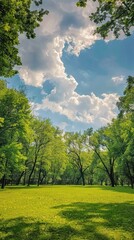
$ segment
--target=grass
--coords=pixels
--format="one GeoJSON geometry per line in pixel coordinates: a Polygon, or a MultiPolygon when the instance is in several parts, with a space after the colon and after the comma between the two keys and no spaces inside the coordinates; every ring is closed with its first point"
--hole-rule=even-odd
{"type": "Polygon", "coordinates": [[[134,222],[134,190],[127,187],[115,187],[114,189],[110,187],[98,187],[66,186],[47,186],[45,187],[9,187],[4,190],[0,190],[0,239],[3,240],[109,240],[128,240],[126,239],[133,240],[134,222]]]}

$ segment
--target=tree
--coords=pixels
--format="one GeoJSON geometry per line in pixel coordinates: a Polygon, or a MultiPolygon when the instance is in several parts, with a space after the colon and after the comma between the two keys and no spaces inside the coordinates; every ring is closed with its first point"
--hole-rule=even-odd
{"type": "Polygon", "coordinates": [[[127,80],[127,86],[124,91],[124,95],[119,98],[119,102],[117,103],[118,109],[119,107],[120,112],[118,116],[118,120],[120,125],[121,133],[122,149],[122,153],[120,157],[120,166],[124,175],[128,178],[131,184],[131,185],[133,189],[134,183],[134,152],[133,148],[134,144],[134,77],[130,76],[129,76],[127,80]]]}
{"type": "Polygon", "coordinates": [[[0,163],[2,182],[2,187],[3,189],[5,185],[7,176],[9,178],[11,174],[11,170],[14,169],[12,168],[17,169],[22,166],[22,160],[25,160],[26,157],[23,155],[22,150],[23,146],[21,140],[27,138],[29,130],[30,130],[30,123],[31,113],[30,106],[28,100],[23,93],[20,92],[16,90],[6,88],[6,86],[3,81],[0,81],[0,87],[1,85],[0,94],[0,128],[0,163]]]}
{"type": "Polygon", "coordinates": [[[99,167],[104,169],[110,181],[112,187],[114,187],[115,183],[115,164],[121,152],[121,147],[118,145],[121,144],[121,141],[119,141],[120,137],[118,126],[117,122],[114,119],[113,122],[107,126],[100,129],[94,132],[92,136],[89,139],[89,146],[91,146],[95,154],[102,166],[99,166],[99,167]]]}
{"type": "Polygon", "coordinates": [[[14,171],[16,173],[23,169],[23,160],[24,162],[26,158],[27,157],[23,155],[21,151],[22,149],[22,145],[21,143],[17,143],[17,141],[15,140],[13,141],[12,139],[12,141],[5,145],[0,148],[0,156],[1,164],[0,162],[1,174],[1,179],[2,184],[1,186],[2,190],[4,188],[6,184],[6,180],[12,179],[12,172],[14,171]]]}
{"type": "Polygon", "coordinates": [[[49,162],[50,167],[49,170],[48,174],[49,180],[52,184],[61,183],[62,177],[63,174],[66,168],[68,162],[67,149],[64,141],[63,140],[62,132],[57,129],[55,129],[54,136],[53,140],[51,142],[46,150],[46,158],[49,162]]]}
{"type": "Polygon", "coordinates": [[[82,180],[82,184],[85,185],[85,173],[86,171],[89,167],[89,156],[87,150],[86,152],[85,143],[85,134],[82,134],[77,132],[75,133],[66,133],[65,137],[68,148],[68,152],[70,159],[71,162],[74,167],[76,167],[79,172],[79,176],[77,182],[81,181],[80,180],[80,179],[82,180]]]}
{"type": "MultiPolygon", "coordinates": [[[[109,32],[112,31],[114,34],[116,38],[118,38],[121,32],[122,31],[123,31],[125,35],[130,36],[131,32],[131,27],[133,27],[134,25],[134,1],[132,0],[93,0],[94,2],[98,2],[98,6],[97,9],[95,13],[91,13],[91,15],[89,16],[92,21],[99,25],[96,29],[95,33],[99,33],[103,38],[107,37],[109,32]]],[[[77,6],[84,7],[87,5],[87,0],[80,0],[77,2],[77,6]]]]}
{"type": "Polygon", "coordinates": [[[121,119],[119,119],[120,123],[121,135],[121,141],[122,141],[120,159],[119,157],[120,161],[119,167],[121,170],[123,175],[128,179],[130,183],[132,188],[134,187],[134,122],[132,119],[130,114],[128,113],[121,119]]]}
{"type": "MultiPolygon", "coordinates": [[[[33,142],[30,149],[31,153],[30,155],[31,157],[30,162],[31,160],[31,167],[29,170],[30,172],[28,178],[28,186],[30,185],[32,176],[36,168],[38,160],[41,160],[43,156],[45,150],[47,146],[52,140],[52,139],[54,135],[54,128],[51,124],[51,123],[48,119],[44,120],[41,120],[37,118],[36,117],[33,121],[32,126],[34,131],[33,142]]],[[[40,165],[39,172],[41,167],[40,165]]]]}
{"type": "Polygon", "coordinates": [[[21,65],[21,60],[19,55],[18,54],[18,50],[17,46],[19,45],[19,34],[25,33],[28,39],[29,38],[35,38],[36,35],[34,31],[36,27],[38,27],[40,23],[43,19],[44,14],[48,14],[48,10],[44,11],[43,9],[37,10],[30,10],[33,8],[31,8],[33,4],[37,6],[38,7],[42,2],[42,0],[5,0],[0,0],[0,20],[1,18],[0,27],[0,76],[9,77],[10,77],[17,73],[17,72],[18,71],[14,70],[14,66],[19,65],[21,65]]]}
{"type": "Polygon", "coordinates": [[[127,113],[132,113],[133,116],[134,114],[134,77],[130,76],[127,79],[127,87],[125,89],[123,95],[124,93],[124,95],[120,97],[118,103],[117,101],[117,105],[120,111],[119,116],[119,117],[123,117],[121,116],[127,113]]]}

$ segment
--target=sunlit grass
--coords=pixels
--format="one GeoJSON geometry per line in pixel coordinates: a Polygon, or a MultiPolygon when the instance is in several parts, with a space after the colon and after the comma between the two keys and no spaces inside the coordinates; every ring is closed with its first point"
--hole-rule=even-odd
{"type": "Polygon", "coordinates": [[[10,187],[0,191],[0,216],[1,220],[0,227],[0,239],[7,240],[86,240],[104,240],[111,239],[120,240],[133,239],[134,223],[134,190],[127,187],[118,187],[114,188],[108,187],[98,187],[66,186],[47,186],[45,187],[10,187]]]}

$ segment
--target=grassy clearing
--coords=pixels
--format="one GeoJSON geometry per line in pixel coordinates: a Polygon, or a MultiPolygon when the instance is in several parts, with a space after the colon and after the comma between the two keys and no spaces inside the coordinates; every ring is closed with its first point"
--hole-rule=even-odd
{"type": "Polygon", "coordinates": [[[127,187],[117,187],[113,189],[110,187],[93,187],[71,186],[47,186],[45,187],[10,187],[4,190],[0,190],[0,239],[7,240],[83,240],[106,240],[111,239],[120,240],[133,239],[134,221],[134,191],[127,187]]]}

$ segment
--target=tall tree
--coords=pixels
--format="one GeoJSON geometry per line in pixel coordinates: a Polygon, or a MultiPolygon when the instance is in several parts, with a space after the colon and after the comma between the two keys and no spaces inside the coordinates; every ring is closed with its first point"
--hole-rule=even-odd
{"type": "Polygon", "coordinates": [[[119,146],[119,141],[120,135],[118,129],[118,125],[114,121],[113,119],[113,123],[108,125],[108,126],[102,128],[93,133],[93,134],[89,139],[89,146],[92,147],[93,150],[95,154],[105,171],[110,181],[112,187],[114,187],[115,183],[115,164],[118,159],[121,149],[119,146]]]}
{"type": "Polygon", "coordinates": [[[39,160],[43,153],[41,152],[45,151],[46,146],[49,144],[53,137],[54,129],[54,128],[48,119],[44,120],[41,120],[36,118],[33,120],[32,127],[33,125],[34,134],[33,138],[33,142],[31,146],[31,161],[32,159],[31,163],[31,167],[30,172],[28,178],[28,185],[30,185],[32,176],[37,165],[38,160],[39,160]]]}
{"type": "Polygon", "coordinates": [[[48,159],[50,167],[48,175],[49,177],[49,181],[53,184],[61,183],[62,176],[66,168],[68,162],[67,149],[64,141],[63,140],[62,132],[56,129],[55,128],[54,136],[53,140],[51,142],[46,150],[47,150],[46,155],[46,159],[48,159]]]}
{"type": "Polygon", "coordinates": [[[25,158],[22,152],[22,145],[21,140],[27,137],[29,131],[31,114],[30,106],[27,99],[24,94],[16,90],[6,88],[6,85],[3,84],[3,81],[0,81],[0,85],[3,86],[0,90],[0,120],[1,118],[0,125],[0,161],[2,172],[2,188],[4,188],[5,184],[6,177],[10,175],[10,171],[12,167],[16,168],[18,163],[18,167],[19,167],[20,161],[25,158]]]}
{"type": "Polygon", "coordinates": [[[133,152],[134,146],[134,77],[130,76],[129,76],[127,80],[127,85],[124,91],[124,95],[119,98],[119,102],[117,103],[118,109],[119,107],[120,112],[118,116],[118,120],[120,123],[121,135],[121,139],[124,145],[124,148],[122,145],[122,152],[120,160],[121,160],[120,163],[121,163],[120,167],[122,166],[123,173],[129,180],[131,184],[131,185],[133,189],[134,183],[134,150],[133,152]]]}
{"type": "Polygon", "coordinates": [[[68,155],[69,153],[71,163],[76,167],[79,173],[78,181],[79,183],[80,179],[82,180],[82,184],[85,185],[85,173],[86,171],[89,167],[89,162],[88,155],[89,157],[87,150],[86,152],[85,143],[85,134],[82,134],[77,132],[75,133],[66,133],[65,138],[67,143],[68,149],[68,155]]]}
{"type": "MultiPolygon", "coordinates": [[[[122,31],[123,31],[125,35],[129,36],[131,33],[131,29],[134,25],[134,1],[132,0],[93,0],[93,1],[98,3],[98,6],[95,13],[93,13],[89,16],[92,21],[99,25],[96,29],[95,33],[99,33],[103,38],[107,37],[109,32],[112,31],[114,34],[116,38],[118,38],[121,32],[122,31]]],[[[86,0],[80,0],[77,2],[77,6],[84,7],[86,6],[88,1],[86,0]]]]}
{"type": "Polygon", "coordinates": [[[0,76],[9,77],[10,77],[18,72],[14,70],[14,66],[19,65],[21,65],[21,60],[19,55],[17,46],[19,45],[19,34],[25,33],[28,39],[29,38],[35,38],[36,35],[34,29],[39,26],[40,23],[43,19],[44,14],[48,14],[48,11],[43,9],[37,10],[32,10],[34,4],[37,8],[41,3],[42,5],[42,0],[5,0],[0,0],[0,20],[1,18],[0,27],[0,76]]]}
{"type": "Polygon", "coordinates": [[[134,122],[130,113],[127,114],[126,113],[122,119],[119,119],[120,123],[120,126],[119,126],[121,130],[120,133],[120,140],[121,144],[120,145],[121,149],[121,153],[119,157],[120,161],[119,167],[123,175],[128,179],[130,183],[132,188],[134,187],[134,122]]]}

